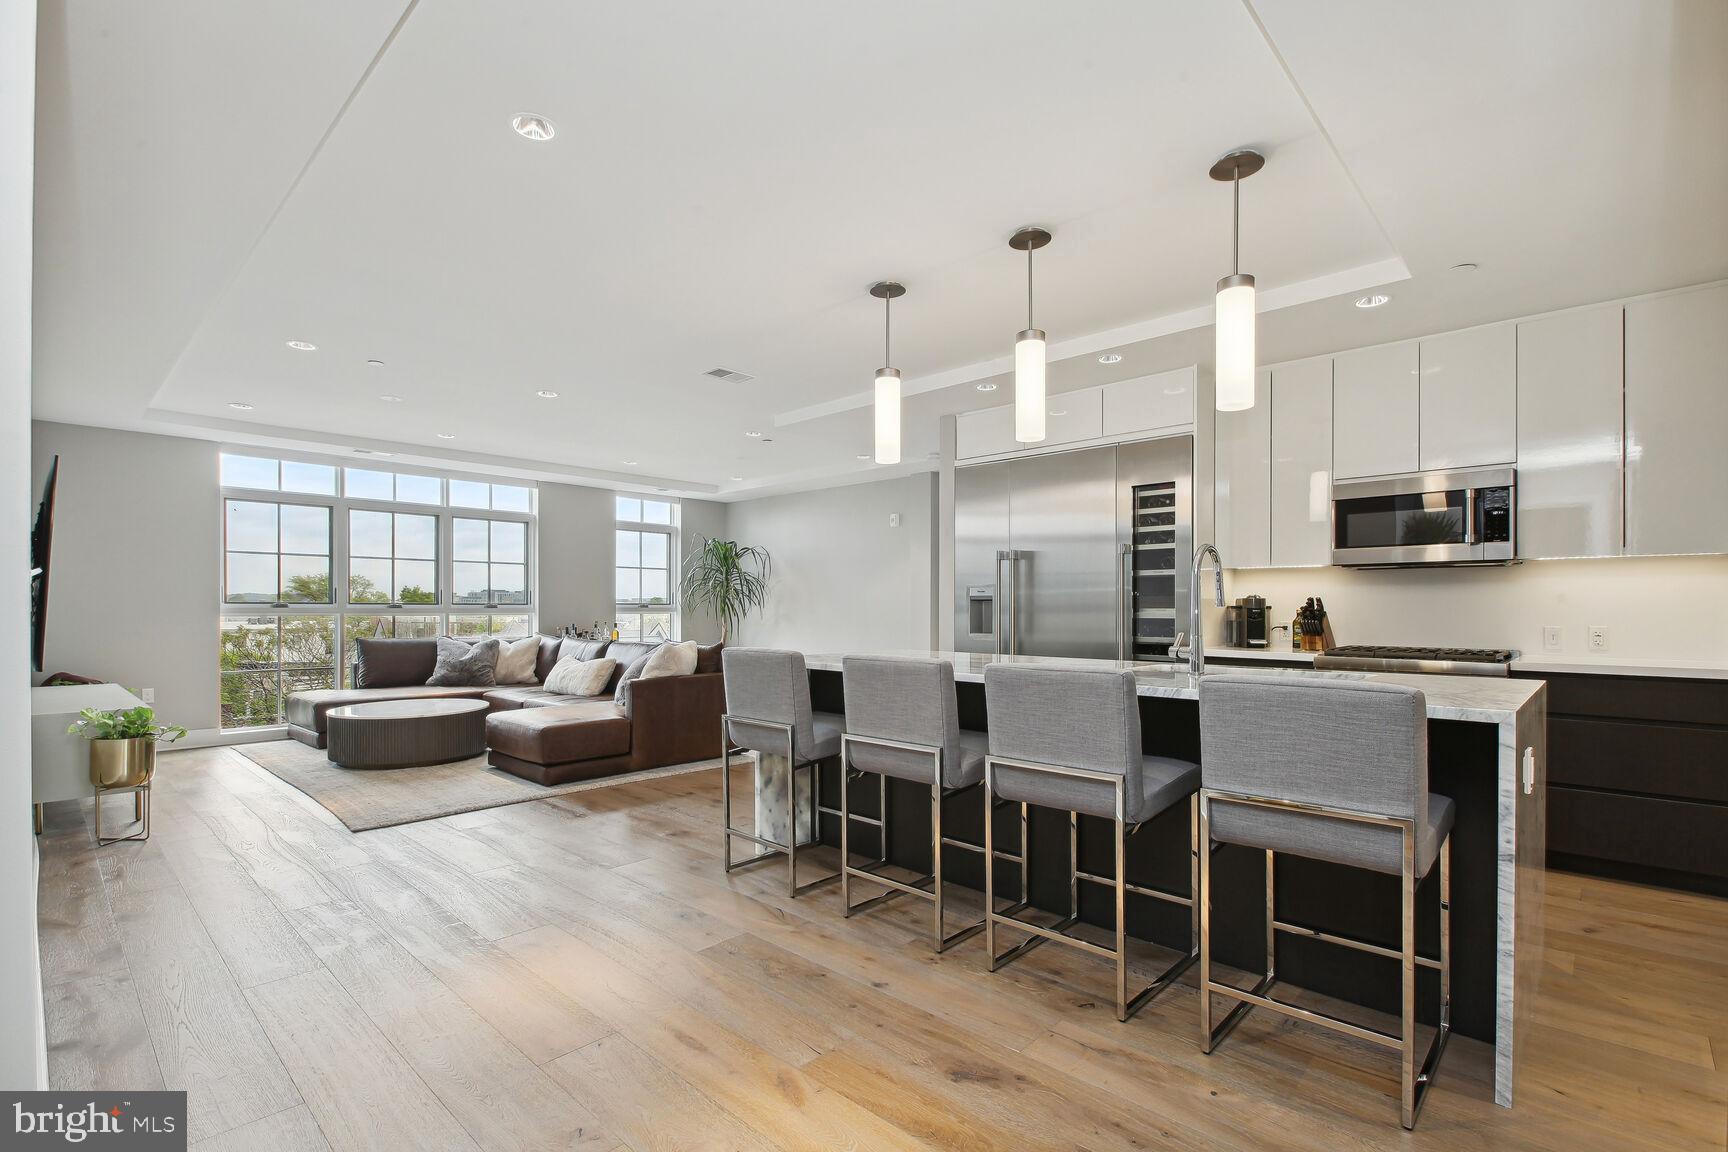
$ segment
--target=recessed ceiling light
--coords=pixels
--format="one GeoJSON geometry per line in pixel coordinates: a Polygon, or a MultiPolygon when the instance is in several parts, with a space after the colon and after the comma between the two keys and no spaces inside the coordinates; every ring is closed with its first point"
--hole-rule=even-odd
{"type": "Polygon", "coordinates": [[[1187,390],[1185,386],[1170,386],[1163,389],[1163,394],[1174,396],[1184,394],[1187,390]]]}
{"type": "Polygon", "coordinates": [[[622,460],[622,464],[626,466],[635,466],[638,462],[632,459],[622,460]]]}
{"type": "Polygon", "coordinates": [[[871,454],[867,453],[862,453],[855,456],[856,460],[865,461],[870,460],[873,458],[871,454]]]}
{"type": "Polygon", "coordinates": [[[1478,264],[1471,262],[1462,262],[1452,266],[1451,270],[1467,272],[1477,270],[1478,264]]]}
{"type": "Polygon", "coordinates": [[[253,404],[242,402],[231,402],[227,405],[233,409],[244,411],[249,411],[255,409],[253,404]]]}
{"type": "Polygon", "coordinates": [[[976,390],[982,392],[992,392],[998,389],[998,385],[992,382],[984,382],[975,385],[976,390]]]}
{"type": "Polygon", "coordinates": [[[296,350],[309,352],[317,350],[317,345],[310,342],[299,340],[289,340],[286,343],[289,348],[296,350]]]}
{"type": "Polygon", "coordinates": [[[385,366],[383,360],[374,359],[370,359],[366,361],[367,366],[376,368],[385,366]]]}
{"type": "Polygon", "coordinates": [[[1380,293],[1374,293],[1357,298],[1354,302],[1356,308],[1363,309],[1370,309],[1379,307],[1389,302],[1391,296],[1380,293]]]}
{"type": "Polygon", "coordinates": [[[1123,358],[1119,353],[1108,352],[1098,356],[1098,362],[1101,364],[1109,365],[1121,362],[1123,358]]]}
{"type": "Polygon", "coordinates": [[[1060,410],[1052,409],[1047,413],[1051,416],[1063,416],[1067,414],[1065,410],[1060,410]]]}
{"type": "Polygon", "coordinates": [[[396,403],[404,402],[402,396],[387,394],[383,394],[378,397],[378,399],[385,402],[396,403]]]}
{"type": "Polygon", "coordinates": [[[742,481],[746,478],[738,474],[730,477],[731,480],[737,482],[742,481]]]}
{"type": "Polygon", "coordinates": [[[535,393],[539,398],[548,399],[555,399],[559,397],[559,393],[551,390],[540,390],[535,393]]]}
{"type": "Polygon", "coordinates": [[[354,448],[353,453],[357,455],[384,457],[390,457],[394,455],[394,452],[379,451],[361,448],[354,448]]]}
{"type": "Polygon", "coordinates": [[[435,436],[442,440],[452,440],[456,438],[455,434],[439,433],[435,436]]]}
{"type": "Polygon", "coordinates": [[[751,438],[760,438],[764,435],[762,432],[754,430],[749,430],[744,432],[744,435],[751,438]]]}
{"type": "Polygon", "coordinates": [[[556,129],[552,122],[546,118],[537,114],[523,113],[513,117],[511,123],[513,129],[520,135],[529,140],[539,142],[548,141],[555,136],[556,129]]]}

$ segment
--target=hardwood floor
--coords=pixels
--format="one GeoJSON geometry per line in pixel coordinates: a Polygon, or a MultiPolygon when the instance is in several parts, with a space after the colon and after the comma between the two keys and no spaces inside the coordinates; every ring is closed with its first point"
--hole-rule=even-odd
{"type": "Polygon", "coordinates": [[[1518,1107],[1493,1106],[1489,1049],[1455,1037],[1415,1134],[1398,1129],[1395,1070],[1385,1051],[1265,1014],[1254,1014],[1214,1056],[1199,1053],[1196,995],[1190,981],[1123,1026],[1110,1012],[1108,967],[1052,947],[991,975],[975,940],[938,957],[927,950],[927,905],[903,901],[846,921],[832,887],[789,901],[778,863],[726,877],[719,862],[717,774],[680,775],[359,835],[230,749],[162,755],[150,842],[94,847],[88,805],[50,805],[42,846],[40,928],[53,1086],[188,1089],[190,1136],[199,1149],[918,1149],[1527,1149],[1533,1152],[1728,1148],[1728,901],[1554,873],[1547,884],[1548,947],[1518,1107]]]}

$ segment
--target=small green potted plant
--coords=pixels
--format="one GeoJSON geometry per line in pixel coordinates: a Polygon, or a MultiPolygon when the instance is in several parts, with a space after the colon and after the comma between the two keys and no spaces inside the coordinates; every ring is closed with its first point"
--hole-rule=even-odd
{"type": "Polygon", "coordinates": [[[108,710],[84,709],[68,729],[69,733],[82,736],[90,742],[90,776],[92,784],[99,789],[134,788],[149,783],[154,773],[157,743],[177,741],[188,733],[183,726],[159,724],[153,709],[146,705],[133,708],[108,710]]]}

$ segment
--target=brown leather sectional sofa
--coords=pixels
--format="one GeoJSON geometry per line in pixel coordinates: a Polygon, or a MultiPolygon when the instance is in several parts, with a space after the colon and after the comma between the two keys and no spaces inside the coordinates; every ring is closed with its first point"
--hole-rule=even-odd
{"type": "Polygon", "coordinates": [[[700,649],[695,674],[633,681],[626,711],[613,701],[623,670],[654,647],[654,643],[564,640],[542,636],[536,664],[536,684],[487,688],[426,686],[436,661],[435,639],[359,640],[353,688],[297,692],[289,696],[286,709],[290,736],[316,748],[327,746],[327,711],[343,705],[376,701],[434,697],[483,698],[488,702],[487,739],[491,766],[548,785],[704,759],[718,754],[720,717],[725,707],[719,645],[700,649]],[[590,698],[556,695],[539,686],[559,659],[569,654],[585,660],[607,655],[619,663],[602,695],[590,698]]]}

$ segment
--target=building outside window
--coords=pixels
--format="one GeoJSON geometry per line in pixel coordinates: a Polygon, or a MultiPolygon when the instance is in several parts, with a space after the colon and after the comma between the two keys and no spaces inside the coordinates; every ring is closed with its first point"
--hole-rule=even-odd
{"type": "Polygon", "coordinates": [[[225,729],[283,724],[286,696],[298,690],[352,685],[355,641],[368,638],[519,636],[534,632],[535,489],[529,485],[493,483],[479,478],[349,467],[327,462],[224,453],[220,457],[223,520],[222,599],[219,609],[221,724],[225,729]]]}
{"type": "Polygon", "coordinates": [[[621,495],[615,497],[617,523],[615,527],[615,610],[620,639],[676,639],[678,634],[677,595],[678,572],[677,541],[679,507],[677,502],[621,495]]]}

